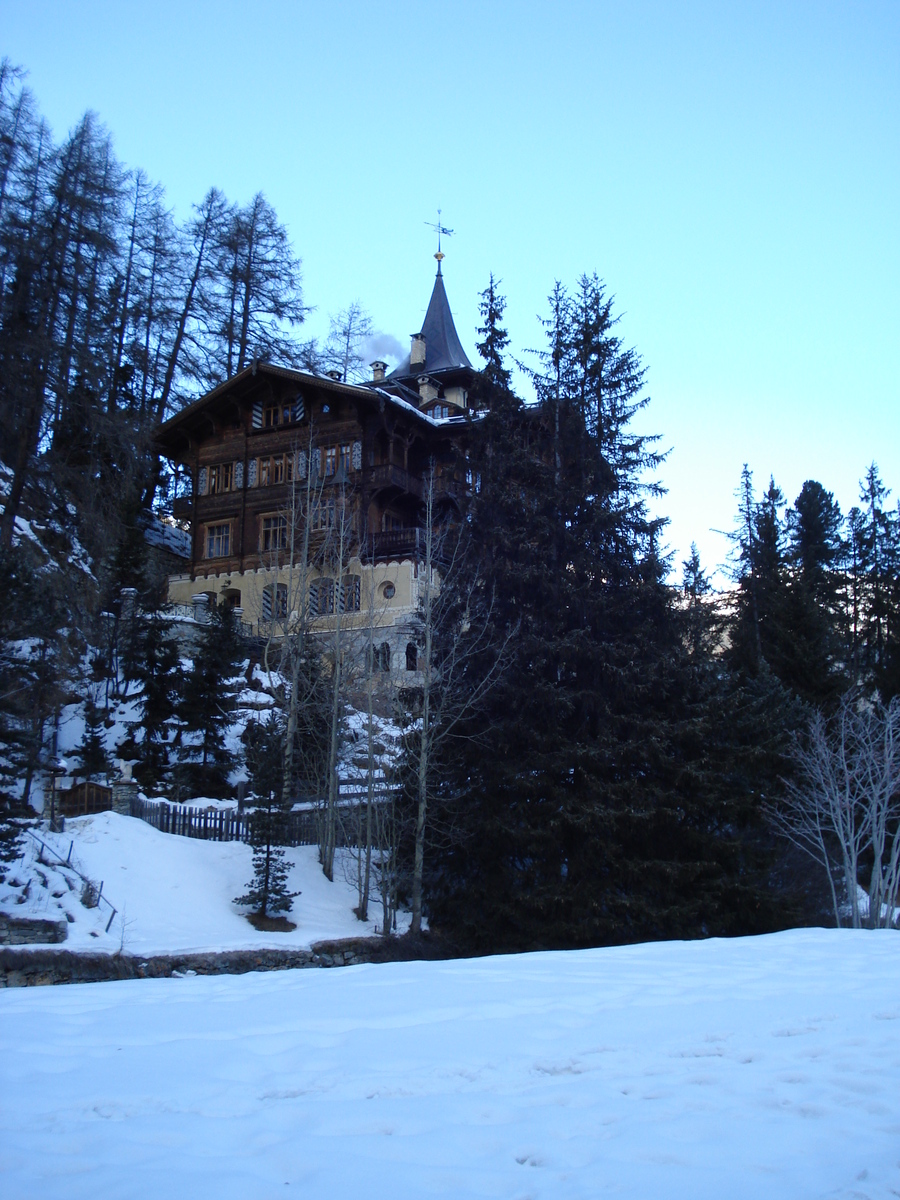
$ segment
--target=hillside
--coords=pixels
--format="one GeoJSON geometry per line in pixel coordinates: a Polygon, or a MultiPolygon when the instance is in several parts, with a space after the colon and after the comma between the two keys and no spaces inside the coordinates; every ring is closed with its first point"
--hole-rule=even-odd
{"type": "MultiPolygon", "coordinates": [[[[40,863],[38,843],[25,837],[22,857],[8,867],[0,891],[0,910],[12,915],[66,921],[68,934],[61,948],[77,951],[122,952],[141,956],[187,952],[247,950],[264,948],[303,949],[320,940],[375,935],[381,908],[372,904],[369,922],[361,923],[352,911],[357,903],[354,860],[339,856],[333,884],[323,876],[315,847],[298,847],[285,852],[293,865],[288,878],[289,891],[298,892],[289,916],[297,927],[291,932],[257,932],[233,900],[245,892],[253,873],[251,847],[240,842],[220,843],[162,833],[139,820],[109,812],[68,821],[65,834],[54,835],[42,830],[39,837],[97,885],[116,912],[107,931],[111,909],[105,905],[87,909],[81,902],[81,880],[45,853],[40,863]]],[[[404,929],[404,914],[398,915],[398,928],[404,929]]]]}

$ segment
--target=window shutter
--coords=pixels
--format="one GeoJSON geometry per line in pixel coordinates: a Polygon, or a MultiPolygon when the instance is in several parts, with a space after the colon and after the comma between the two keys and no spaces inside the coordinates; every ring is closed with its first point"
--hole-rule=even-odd
{"type": "Polygon", "coordinates": [[[362,466],[362,445],[361,441],[354,441],[352,447],[352,468],[356,471],[360,470],[362,466]]]}
{"type": "Polygon", "coordinates": [[[262,597],[262,616],[264,620],[270,620],[272,617],[272,590],[271,585],[263,588],[262,597]]]}
{"type": "Polygon", "coordinates": [[[253,402],[252,415],[252,427],[255,429],[261,429],[263,426],[263,405],[261,400],[253,402]]]}
{"type": "Polygon", "coordinates": [[[309,613],[310,617],[314,617],[318,616],[319,610],[319,584],[317,580],[310,583],[309,596],[309,613]]]}
{"type": "Polygon", "coordinates": [[[313,452],[313,474],[317,476],[321,475],[321,451],[319,448],[315,448],[313,452]]]}
{"type": "Polygon", "coordinates": [[[207,490],[208,478],[208,470],[206,467],[202,467],[199,472],[198,487],[198,495],[205,495],[207,490]]]}
{"type": "Polygon", "coordinates": [[[307,456],[305,450],[297,451],[296,458],[296,475],[298,479],[305,480],[307,476],[307,456]]]}
{"type": "Polygon", "coordinates": [[[243,488],[243,461],[235,461],[234,468],[234,489],[239,490],[243,488]]]}
{"type": "Polygon", "coordinates": [[[247,485],[249,489],[257,486],[257,459],[251,459],[248,464],[248,478],[247,485]]]}
{"type": "Polygon", "coordinates": [[[293,420],[296,422],[302,421],[305,416],[305,406],[303,396],[299,393],[295,399],[293,406],[293,420]]]}

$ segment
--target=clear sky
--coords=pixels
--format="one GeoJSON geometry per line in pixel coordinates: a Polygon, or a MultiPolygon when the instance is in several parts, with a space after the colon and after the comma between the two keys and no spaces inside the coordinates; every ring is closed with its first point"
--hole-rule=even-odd
{"type": "Polygon", "coordinates": [[[492,270],[503,282],[512,347],[519,356],[542,341],[538,319],[554,281],[597,270],[617,299],[623,337],[646,363],[651,404],[640,424],[673,448],[663,472],[671,548],[679,561],[695,539],[708,566],[724,561],[735,504],[732,496],[745,460],[761,488],[772,474],[791,500],[806,478],[818,478],[847,509],[857,500],[857,481],[874,458],[897,499],[900,473],[900,7],[896,0],[780,2],[446,2],[167,0],[0,0],[0,52],[30,70],[29,82],[58,137],[89,107],[112,129],[120,158],[163,183],[179,216],[214,183],[239,202],[263,190],[289,228],[303,263],[311,333],[325,334],[328,314],[359,298],[379,329],[404,343],[421,322],[433,280],[433,235],[426,226],[440,208],[454,235],[446,245],[445,281],[461,337],[473,359],[478,296],[492,270]]]}

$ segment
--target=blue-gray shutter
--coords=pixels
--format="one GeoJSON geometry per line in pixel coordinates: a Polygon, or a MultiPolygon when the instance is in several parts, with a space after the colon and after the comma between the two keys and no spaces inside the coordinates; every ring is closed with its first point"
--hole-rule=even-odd
{"type": "Polygon", "coordinates": [[[307,476],[307,453],[303,450],[299,450],[296,455],[296,475],[298,479],[305,480],[307,476]]]}
{"type": "Polygon", "coordinates": [[[251,459],[248,464],[248,479],[247,484],[248,488],[254,488],[257,484],[257,459],[251,459]]]}
{"type": "Polygon", "coordinates": [[[302,394],[298,394],[294,400],[293,411],[293,420],[296,422],[302,421],[305,416],[305,406],[302,394]]]}
{"type": "Polygon", "coordinates": [[[206,495],[208,478],[208,470],[206,467],[202,467],[199,472],[198,487],[198,495],[206,495]]]}
{"type": "Polygon", "coordinates": [[[354,441],[352,448],[352,468],[356,471],[360,470],[362,466],[362,445],[361,441],[354,441]]]}
{"type": "Polygon", "coordinates": [[[243,488],[243,479],[244,465],[242,459],[234,463],[234,489],[239,490],[243,488]]]}
{"type": "Polygon", "coordinates": [[[254,402],[252,410],[252,427],[255,429],[261,429],[263,426],[263,405],[261,399],[254,402]]]}
{"type": "Polygon", "coordinates": [[[267,586],[263,588],[262,597],[262,616],[264,620],[270,620],[272,617],[272,586],[267,586]]]}
{"type": "Polygon", "coordinates": [[[313,472],[314,476],[321,476],[321,451],[319,448],[315,448],[313,452],[313,472]]]}

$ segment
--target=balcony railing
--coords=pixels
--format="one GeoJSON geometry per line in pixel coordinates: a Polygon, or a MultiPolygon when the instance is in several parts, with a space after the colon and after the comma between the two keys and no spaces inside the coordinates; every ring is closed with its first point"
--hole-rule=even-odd
{"type": "Polygon", "coordinates": [[[420,558],[425,554],[425,530],[418,528],[403,528],[371,534],[361,546],[360,556],[363,561],[372,561],[389,559],[420,558]]]}
{"type": "Polygon", "coordinates": [[[423,488],[422,481],[409,473],[405,468],[395,464],[381,464],[370,469],[369,478],[371,485],[378,487],[395,487],[402,491],[410,493],[420,499],[423,497],[423,488]]]}

